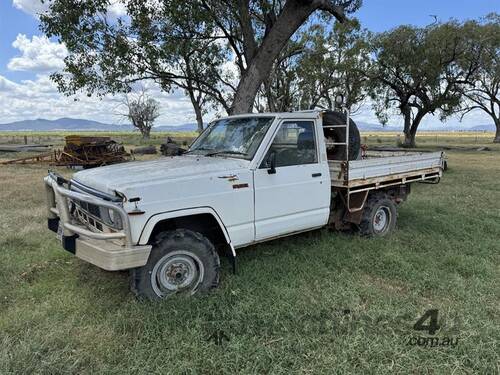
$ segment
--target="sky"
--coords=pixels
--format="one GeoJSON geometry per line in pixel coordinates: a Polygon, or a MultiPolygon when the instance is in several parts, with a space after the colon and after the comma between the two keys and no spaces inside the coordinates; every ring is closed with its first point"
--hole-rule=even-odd
{"type": "MultiPolygon", "coordinates": [[[[63,59],[67,52],[65,46],[46,38],[40,30],[37,14],[45,9],[40,0],[0,0],[0,124],[20,120],[41,118],[52,119],[69,117],[93,120],[116,124],[124,123],[123,110],[120,97],[107,96],[103,99],[81,95],[68,97],[59,93],[49,78],[50,73],[64,68],[63,59]]],[[[363,0],[363,6],[353,15],[360,20],[363,27],[376,32],[388,30],[401,24],[408,24],[423,26],[433,22],[435,15],[441,22],[453,18],[459,20],[478,18],[492,12],[500,12],[500,0],[363,0]]],[[[188,99],[179,91],[170,94],[162,92],[154,87],[150,87],[150,94],[160,101],[161,115],[157,121],[159,125],[176,125],[194,122],[195,117],[188,99]]],[[[475,111],[465,118],[462,124],[465,127],[492,122],[483,112],[475,111]]],[[[369,105],[365,105],[355,118],[360,121],[379,123],[369,105]]],[[[437,117],[429,116],[422,123],[423,128],[445,127],[437,117]]],[[[111,0],[112,4],[110,10],[112,14],[121,15],[124,11],[117,0],[111,0]]],[[[399,125],[402,121],[397,115],[391,118],[390,124],[399,125]]],[[[458,124],[458,119],[450,119],[449,123],[458,124]]],[[[205,120],[209,120],[213,114],[209,114],[205,120]]]]}

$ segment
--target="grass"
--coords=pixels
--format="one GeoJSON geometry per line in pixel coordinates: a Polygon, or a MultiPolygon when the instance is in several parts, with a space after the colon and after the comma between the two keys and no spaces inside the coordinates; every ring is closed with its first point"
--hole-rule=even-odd
{"type": "MultiPolygon", "coordinates": [[[[461,132],[428,132],[422,131],[417,134],[416,139],[417,146],[422,148],[431,147],[442,146],[446,147],[451,146],[455,147],[472,146],[481,146],[486,145],[492,141],[495,136],[495,132],[469,132],[465,131],[461,132]]],[[[402,133],[394,132],[362,132],[361,135],[362,139],[362,143],[371,144],[380,144],[378,143],[390,144],[394,146],[404,140],[402,133]]]]}
{"type": "MultiPolygon", "coordinates": [[[[138,132],[76,132],[64,131],[42,132],[0,132],[0,144],[14,143],[19,144],[23,144],[26,136],[27,143],[63,145],[65,136],[74,134],[94,136],[97,134],[101,136],[108,136],[118,141],[126,144],[135,146],[147,144],[152,144],[159,145],[168,136],[178,141],[188,143],[197,136],[197,132],[152,132],[149,140],[143,140],[138,132]]],[[[424,147],[428,146],[445,145],[480,145],[490,142],[496,135],[492,132],[464,132],[421,132],[417,134],[417,144],[424,147]]],[[[397,132],[361,132],[362,142],[368,144],[377,144],[381,143],[395,145],[398,141],[403,140],[402,134],[397,132]]]]}
{"type": "Polygon", "coordinates": [[[408,201],[400,208],[397,230],[390,238],[368,239],[333,233],[323,230],[253,246],[238,253],[238,275],[231,274],[229,262],[223,260],[222,286],[212,294],[195,298],[178,297],[159,303],[137,301],[129,292],[126,272],[105,272],[62,251],[52,232],[46,230],[44,193],[41,181],[46,168],[37,166],[1,166],[0,225],[0,374],[39,373],[45,374],[66,373],[258,373],[471,373],[492,374],[500,372],[498,344],[500,340],[500,201],[499,196],[500,148],[494,145],[491,152],[449,151],[450,168],[439,185],[415,185],[408,201]],[[408,344],[412,337],[431,337],[426,333],[413,330],[413,325],[427,309],[438,309],[442,327],[433,337],[458,339],[455,347],[426,347],[408,344]]]}

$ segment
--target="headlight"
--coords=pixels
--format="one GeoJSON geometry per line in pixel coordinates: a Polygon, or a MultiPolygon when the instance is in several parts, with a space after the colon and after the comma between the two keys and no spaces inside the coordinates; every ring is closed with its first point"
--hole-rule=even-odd
{"type": "Polygon", "coordinates": [[[111,208],[100,207],[100,216],[103,221],[108,225],[116,229],[122,229],[122,222],[120,214],[115,210],[111,208]]]}
{"type": "Polygon", "coordinates": [[[120,229],[122,228],[122,222],[121,217],[119,213],[112,209],[108,209],[108,213],[110,221],[113,227],[120,229]]]}

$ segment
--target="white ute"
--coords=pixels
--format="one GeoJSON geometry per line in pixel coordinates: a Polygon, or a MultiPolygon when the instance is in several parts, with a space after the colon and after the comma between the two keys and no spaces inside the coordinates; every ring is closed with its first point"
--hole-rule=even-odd
{"type": "Polygon", "coordinates": [[[137,161],[80,171],[69,181],[52,172],[44,179],[47,192],[48,212],[48,228],[57,233],[63,247],[85,261],[109,271],[130,269],[132,290],[138,295],[154,299],[163,298],[178,292],[193,294],[216,287],[219,281],[219,254],[229,255],[234,268],[237,249],[260,242],[328,226],[338,230],[354,230],[363,235],[387,235],[396,225],[396,206],[406,199],[412,182],[438,183],[443,173],[444,153],[376,153],[361,155],[358,129],[346,115],[329,111],[306,111],[299,112],[238,115],[214,121],[193,143],[188,151],[181,156],[165,157],[151,161],[137,161]]]}

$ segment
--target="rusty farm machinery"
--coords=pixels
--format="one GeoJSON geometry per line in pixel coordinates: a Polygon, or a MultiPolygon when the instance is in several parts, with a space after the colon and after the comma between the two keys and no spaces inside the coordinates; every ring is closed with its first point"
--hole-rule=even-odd
{"type": "Polygon", "coordinates": [[[46,163],[51,165],[58,166],[76,167],[89,168],[118,163],[127,161],[131,159],[131,154],[127,153],[122,145],[113,140],[109,137],[99,137],[74,135],[65,137],[65,144],[62,150],[58,149],[32,156],[0,162],[0,164],[42,164],[46,163]]]}

